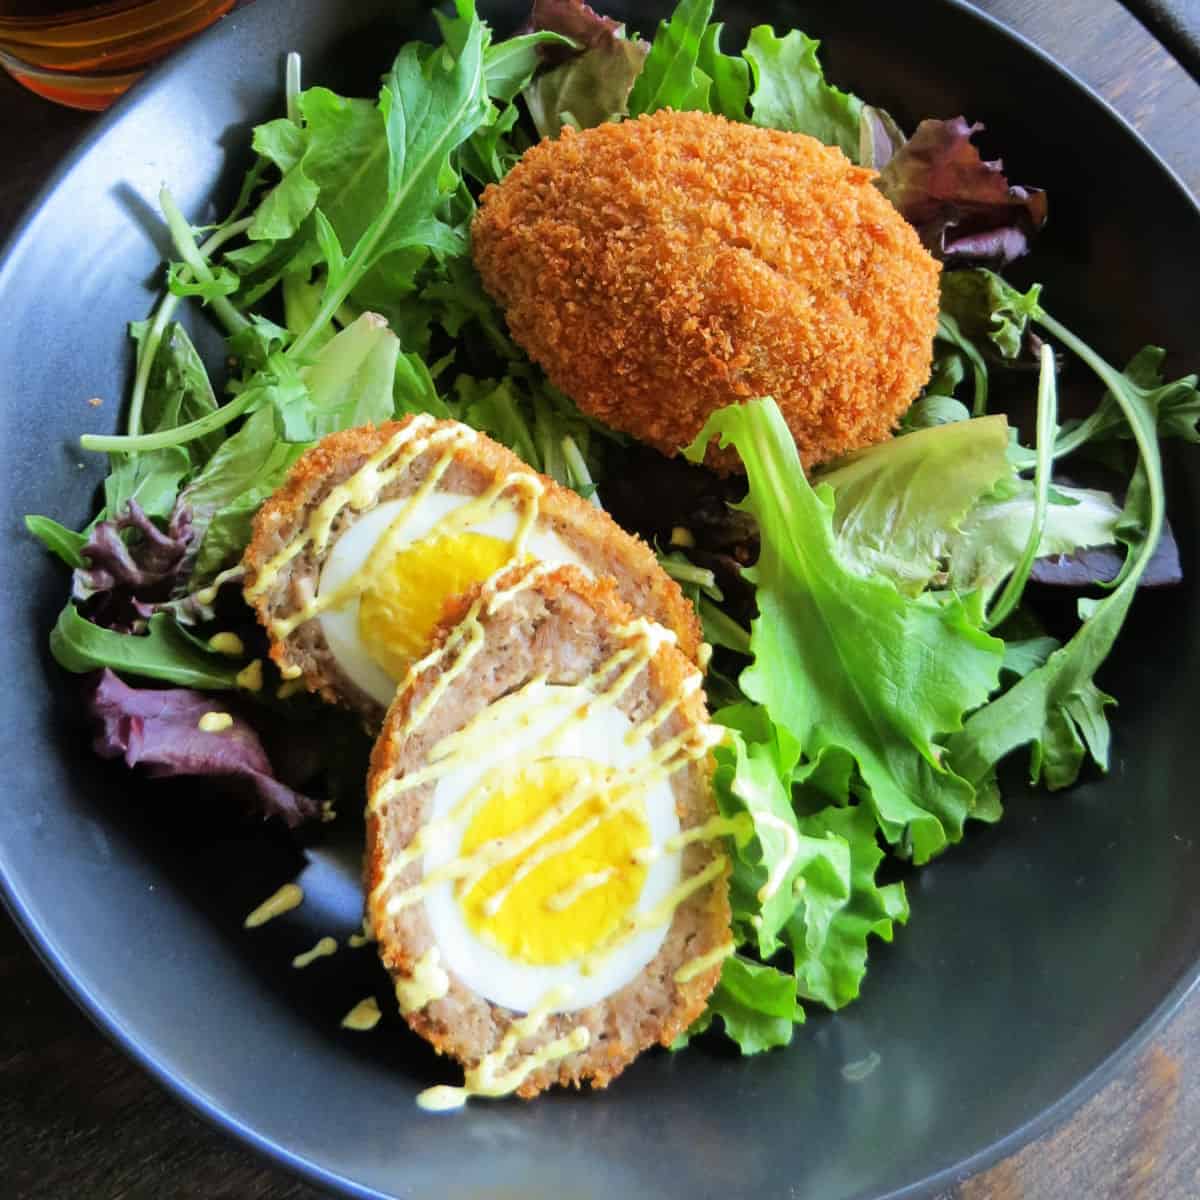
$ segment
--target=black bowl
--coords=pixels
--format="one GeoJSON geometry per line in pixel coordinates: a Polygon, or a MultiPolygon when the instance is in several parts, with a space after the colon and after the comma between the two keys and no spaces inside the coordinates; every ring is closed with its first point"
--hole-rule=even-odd
{"type": "MultiPolygon", "coordinates": [[[[165,247],[154,200],[162,181],[196,222],[215,215],[239,177],[251,124],[280,112],[282,53],[301,50],[308,80],[366,94],[398,44],[429,19],[390,0],[331,6],[323,0],[263,0],[229,18],[129,95],[72,156],[16,234],[0,266],[0,449],[6,566],[0,585],[4,691],[0,703],[0,880],[6,900],[49,966],[103,1028],[187,1103],[287,1166],[352,1194],[417,1197],[805,1196],[828,1200],[922,1194],[1012,1148],[1064,1113],[1186,993],[1200,960],[1200,811],[1191,792],[1200,764],[1192,719],[1200,694],[1200,625],[1194,617],[1199,488],[1192,472],[1174,470],[1172,508],[1189,583],[1141,598],[1102,683],[1119,697],[1112,773],[1057,796],[1010,793],[1010,817],[911,878],[912,920],[892,948],[876,946],[863,1000],[838,1016],[813,1015],[790,1049],[747,1061],[702,1044],[682,1055],[649,1054],[608,1093],[476,1106],[448,1119],[416,1110],[415,1092],[451,1073],[396,1024],[364,1037],[338,1031],[339,1016],[380,982],[370,951],[345,951],[298,974],[288,960],[325,933],[351,933],[358,918],[356,848],[350,838],[298,850],[282,835],[209,819],[215,803],[202,787],[146,783],[92,757],[77,716],[76,685],[48,661],[45,635],[64,597],[64,576],[20,527],[23,512],[46,512],[74,526],[88,518],[103,465],[75,448],[80,432],[112,429],[131,363],[121,323],[149,309],[165,247]],[[310,897],[302,909],[252,935],[239,927],[251,905],[295,875],[310,897]]],[[[1003,148],[1014,177],[1049,188],[1055,218],[1024,273],[1044,280],[1051,309],[1117,359],[1151,340],[1191,355],[1169,365],[1196,368],[1194,284],[1200,262],[1200,213],[1179,182],[1119,117],[1029,45],[955,0],[724,5],[731,45],[757,20],[804,28],[824,39],[831,78],[890,109],[903,121],[962,113],[988,122],[987,148],[1003,148]]],[[[516,4],[487,6],[502,33],[520,18],[516,4]]],[[[636,9],[643,30],[659,13],[636,9]]]]}

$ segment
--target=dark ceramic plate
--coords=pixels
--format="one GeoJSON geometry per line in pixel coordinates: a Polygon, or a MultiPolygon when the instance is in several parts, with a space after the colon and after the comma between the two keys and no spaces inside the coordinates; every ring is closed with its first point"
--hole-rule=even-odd
{"type": "MultiPolygon", "coordinates": [[[[1195,802],[1200,640],[1194,585],[1143,597],[1102,683],[1120,697],[1112,774],[1055,797],[1011,794],[1011,816],[911,879],[912,921],[892,948],[876,946],[864,998],[840,1016],[814,1015],[788,1051],[744,1061],[704,1044],[682,1055],[649,1054],[605,1095],[552,1095],[532,1105],[480,1103],[451,1118],[423,1115],[412,1102],[420,1087],[452,1074],[394,1022],[368,1036],[339,1032],[337,1019],[380,981],[370,951],[345,951],[298,974],[288,960],[325,933],[353,931],[359,908],[354,844],[295,849],[284,837],[176,815],[216,803],[201,789],[143,783],[91,756],[75,705],[76,687],[48,661],[45,636],[64,595],[64,575],[20,528],[22,512],[47,512],[75,526],[89,516],[102,465],[74,449],[79,432],[112,429],[131,365],[122,322],[149,309],[164,247],[153,199],[164,180],[193,220],[209,219],[237,181],[250,125],[280,112],[282,53],[300,49],[309,81],[367,93],[399,42],[426,25],[394,1],[262,0],[228,19],[120,104],[65,166],[16,236],[0,269],[0,476],[4,483],[0,729],[0,878],[7,901],[50,967],[102,1027],[187,1103],[285,1165],[353,1194],[430,1198],[807,1197],[829,1200],[923,1194],[1018,1144],[1066,1113],[1186,993],[1200,961],[1200,807],[1195,802]],[[239,928],[245,912],[286,879],[299,876],[310,899],[300,911],[251,935],[239,928]],[[847,1066],[878,1062],[865,1078],[847,1066]]],[[[1177,180],[1106,106],[1022,41],[953,0],[882,6],[870,0],[723,6],[732,45],[753,20],[800,26],[824,39],[831,77],[912,122],[921,116],[966,113],[989,124],[989,147],[1003,147],[1016,177],[1048,187],[1056,215],[1030,269],[1046,282],[1054,310],[1118,359],[1150,340],[1195,355],[1194,288],[1200,261],[1200,214],[1177,180]]],[[[1173,475],[1172,508],[1189,579],[1195,580],[1200,480],[1178,468],[1173,475]]],[[[502,33],[520,16],[514,6],[489,6],[502,33]]],[[[637,8],[642,29],[658,14],[637,8]]]]}

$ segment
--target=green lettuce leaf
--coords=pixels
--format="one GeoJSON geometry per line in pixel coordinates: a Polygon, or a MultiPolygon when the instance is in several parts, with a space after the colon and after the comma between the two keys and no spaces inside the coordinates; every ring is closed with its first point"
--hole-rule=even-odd
{"type": "Polygon", "coordinates": [[[780,946],[779,932],[791,917],[795,903],[792,887],[814,848],[803,844],[786,780],[790,778],[790,768],[782,763],[778,742],[748,742],[734,727],[742,719],[738,710],[751,706],[738,706],[734,711],[726,710],[717,719],[730,728],[730,746],[718,748],[714,790],[722,814],[727,817],[747,816],[752,838],[744,836],[734,855],[730,897],[736,926],[744,940],[754,941],[761,956],[768,959],[780,946]]]}
{"type": "Polygon", "coordinates": [[[278,439],[273,412],[264,408],[252,414],[235,434],[228,438],[181,495],[181,501],[188,509],[197,551],[192,576],[192,586],[201,586],[241,553],[249,540],[252,518],[266,498],[283,483],[289,469],[307,446],[278,439]]]}
{"type": "Polygon", "coordinates": [[[839,147],[853,163],[857,160],[860,148],[860,119],[862,101],[826,83],[822,68],[817,58],[818,42],[795,29],[780,39],[768,25],[753,28],[744,53],[752,68],[754,87],[750,96],[751,118],[756,125],[808,134],[829,145],[839,147]]]}
{"type": "Polygon", "coordinates": [[[621,37],[590,49],[566,62],[538,74],[522,94],[540,137],[557,137],[565,124],[580,129],[593,127],[628,115],[630,94],[643,69],[649,49],[646,43],[621,37]]]}
{"type": "Polygon", "coordinates": [[[883,573],[908,595],[919,595],[943,568],[949,542],[974,507],[1000,483],[1014,477],[1008,458],[1009,432],[1005,417],[998,415],[944,424],[914,432],[849,455],[834,468],[816,475],[813,482],[832,488],[834,498],[833,525],[842,562],[863,576],[883,573]]]}
{"type": "Polygon", "coordinates": [[[629,96],[628,110],[631,117],[652,113],[662,108],[709,111],[709,98],[712,80],[699,66],[713,7],[713,0],[681,0],[670,17],[660,22],[648,56],[629,96]]]}
{"type": "Polygon", "coordinates": [[[790,1043],[795,1025],[803,1023],[805,1014],[796,999],[796,980],[792,975],[767,965],[759,964],[738,954],[725,960],[720,980],[709,999],[707,1009],[672,1049],[682,1048],[690,1038],[707,1031],[716,1017],[720,1018],[726,1034],[737,1043],[743,1055],[751,1055],[790,1043]]]}
{"type": "Polygon", "coordinates": [[[804,884],[797,890],[794,912],[787,925],[784,938],[792,953],[800,997],[837,1009],[856,999],[867,968],[868,940],[872,935],[891,943],[895,924],[908,922],[909,905],[901,882],[880,886],[874,878],[884,855],[877,842],[875,821],[868,807],[860,804],[844,808],[829,806],[799,822],[805,842],[824,853],[813,852],[797,874],[804,884]]]}
{"type": "Polygon", "coordinates": [[[747,59],[724,54],[720,48],[720,40],[724,26],[720,22],[708,25],[702,38],[697,63],[698,67],[711,81],[706,110],[736,121],[747,121],[747,107],[750,91],[750,68],[747,59]]]}
{"type": "MultiPolygon", "coordinates": [[[[945,585],[961,591],[980,590],[989,598],[1021,559],[1034,522],[1035,498],[1033,483],[1022,481],[1013,484],[1003,496],[984,499],[971,510],[957,530],[950,531],[941,548],[947,564],[945,585]]],[[[1108,492],[1056,485],[1037,552],[1038,556],[1070,554],[1081,548],[1115,544],[1122,510],[1108,492]]]]}
{"type": "Polygon", "coordinates": [[[977,618],[956,598],[906,598],[888,579],[857,576],[838,557],[830,509],[806,481],[793,440],[774,401],[766,398],[715,412],[686,454],[697,462],[714,436],[737,449],[747,472],[749,492],[743,507],[757,519],[761,540],[760,558],[747,575],[756,585],[759,614],[752,626],[753,663],[739,679],[745,696],[762,704],[814,761],[828,749],[852,756],[873,813],[886,838],[921,864],[960,838],[973,801],[972,785],[944,766],[939,738],[962,727],[964,714],[983,704],[997,684],[1004,644],[980,631],[977,618]]]}

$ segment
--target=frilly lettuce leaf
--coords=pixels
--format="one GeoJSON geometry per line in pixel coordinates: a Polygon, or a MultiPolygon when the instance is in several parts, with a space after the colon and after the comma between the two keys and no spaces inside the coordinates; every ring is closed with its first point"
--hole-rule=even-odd
{"type": "Polygon", "coordinates": [[[751,64],[754,88],[750,96],[752,120],[756,125],[808,134],[829,145],[839,147],[852,162],[857,161],[860,150],[860,126],[861,100],[828,84],[816,55],[820,43],[794,29],[781,38],[767,25],[752,29],[744,54],[751,64]]]}
{"type": "MultiPolygon", "coordinates": [[[[1016,566],[1031,535],[1035,504],[1033,484],[1022,481],[1014,485],[1005,496],[981,501],[944,540],[943,551],[947,565],[945,585],[961,591],[981,589],[988,598],[1016,566]]],[[[1108,492],[1055,484],[1037,552],[1040,556],[1069,555],[1081,548],[1115,545],[1122,509],[1108,492]]]]}
{"type": "MultiPolygon", "coordinates": [[[[752,835],[734,853],[731,895],[735,926],[744,941],[754,941],[761,956],[768,959],[780,946],[779,932],[790,919],[794,905],[793,886],[805,862],[815,848],[803,845],[797,819],[791,803],[790,786],[791,767],[781,761],[778,743],[749,742],[731,727],[728,746],[718,748],[714,790],[723,816],[746,815],[752,835]]],[[[739,720],[738,710],[752,708],[742,704],[717,716],[723,724],[739,720]]]]}
{"type": "Polygon", "coordinates": [[[944,566],[949,538],[981,499],[1014,474],[1008,460],[1009,432],[1005,416],[995,415],[925,428],[858,452],[814,478],[817,483],[831,488],[834,496],[833,526],[842,563],[864,576],[882,573],[908,595],[918,595],[944,566]]]}
{"type": "Polygon", "coordinates": [[[804,884],[797,889],[794,909],[783,938],[792,952],[800,997],[837,1010],[857,998],[866,972],[869,936],[892,942],[895,922],[906,923],[910,908],[901,882],[880,886],[874,876],[885,855],[877,842],[875,821],[868,807],[860,804],[846,807],[829,806],[799,822],[804,843],[811,850],[797,874],[804,884]]]}
{"type": "MultiPolygon", "coordinates": [[[[833,525],[842,562],[861,575],[882,574],[913,597],[931,585],[966,592],[981,590],[987,599],[1019,563],[1029,539],[1035,512],[1034,486],[1018,477],[1009,459],[1010,433],[1005,417],[997,415],[931,426],[856,453],[815,477],[816,483],[832,488],[834,496],[833,525]]],[[[1121,510],[1109,493],[1055,484],[1037,555],[1067,555],[1081,548],[1114,544],[1121,510]]]]}
{"type": "Polygon", "coordinates": [[[742,506],[756,518],[762,539],[759,561],[746,573],[757,586],[758,616],[752,627],[752,661],[739,680],[746,697],[763,705],[813,761],[829,750],[852,757],[866,798],[887,840],[922,864],[960,838],[974,795],[970,784],[943,765],[940,738],[962,728],[964,714],[982,705],[997,685],[1004,643],[981,632],[978,616],[956,599],[907,598],[888,579],[857,576],[838,556],[830,508],[806,481],[793,440],[774,400],[762,399],[716,411],[686,454],[696,462],[714,437],[739,450],[750,489],[742,506]]]}
{"type": "Polygon", "coordinates": [[[790,1043],[795,1025],[804,1022],[804,1012],[796,998],[796,978],[791,974],[737,954],[725,960],[720,979],[710,998],[705,1012],[671,1048],[680,1049],[692,1038],[708,1030],[716,1017],[720,1017],[725,1034],[737,1043],[743,1055],[751,1055],[790,1043]]]}

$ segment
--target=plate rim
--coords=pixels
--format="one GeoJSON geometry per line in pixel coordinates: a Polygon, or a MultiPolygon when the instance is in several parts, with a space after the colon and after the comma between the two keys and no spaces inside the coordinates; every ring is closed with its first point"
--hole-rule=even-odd
{"type": "MultiPolygon", "coordinates": [[[[359,1200],[401,1200],[409,1191],[382,1192],[335,1172],[268,1137],[221,1108],[143,1046],[136,1031],[91,993],[59,950],[48,930],[38,923],[0,865],[0,903],[53,979],[100,1033],[186,1109],[215,1130],[236,1140],[266,1161],[307,1182],[359,1200]]],[[[920,1200],[969,1179],[1053,1130],[1094,1096],[1157,1035],[1194,992],[1200,992],[1200,958],[1198,954],[1147,1016],[1083,1077],[1038,1113],[967,1158],[901,1188],[876,1196],[873,1200],[920,1200]]],[[[4,287],[10,267],[39,213],[64,180],[124,116],[192,58],[207,54],[209,45],[235,34],[235,23],[256,13],[285,10],[288,0],[257,0],[256,4],[231,11],[148,72],[80,135],[19,215],[0,248],[0,290],[4,287]]],[[[966,0],[924,0],[929,6],[955,9],[1023,53],[1039,60],[1119,127],[1177,191],[1200,224],[1200,201],[1175,169],[1116,108],[1083,79],[1024,34],[966,0]]],[[[385,0],[358,0],[352,11],[362,19],[391,10],[385,0]]]]}

